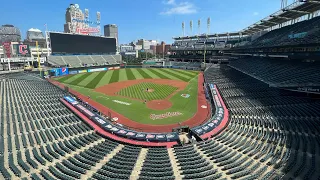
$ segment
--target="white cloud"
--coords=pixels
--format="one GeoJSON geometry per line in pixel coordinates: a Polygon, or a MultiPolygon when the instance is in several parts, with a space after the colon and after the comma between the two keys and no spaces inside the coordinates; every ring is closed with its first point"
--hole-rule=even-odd
{"type": "Polygon", "coordinates": [[[167,9],[159,14],[164,15],[181,14],[192,14],[197,13],[197,9],[195,5],[191,3],[187,2],[182,2],[178,4],[174,3],[175,4],[169,4],[173,6],[172,7],[167,9]]]}
{"type": "Polygon", "coordinates": [[[175,0],[167,0],[163,3],[169,5],[174,5],[175,4],[175,0]]]}
{"type": "Polygon", "coordinates": [[[254,12],[253,15],[255,16],[259,15],[259,12],[254,12]]]}

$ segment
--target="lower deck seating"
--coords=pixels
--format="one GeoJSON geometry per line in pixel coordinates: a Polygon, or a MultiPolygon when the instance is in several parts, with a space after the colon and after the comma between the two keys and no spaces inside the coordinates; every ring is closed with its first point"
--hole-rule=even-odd
{"type": "Polygon", "coordinates": [[[86,55],[78,56],[74,55],[74,56],[67,55],[65,56],[49,56],[48,59],[49,64],[53,65],[54,66],[63,66],[76,67],[91,66],[108,65],[112,65],[119,64],[122,62],[121,57],[120,55],[86,55]]]}
{"type": "Polygon", "coordinates": [[[140,147],[121,143],[106,139],[95,133],[93,129],[84,123],[58,100],[67,94],[60,89],[41,79],[34,74],[22,73],[3,75],[0,84],[0,179],[147,179],[243,179],[319,179],[320,173],[317,169],[320,164],[320,111],[320,104],[318,100],[295,96],[290,92],[278,90],[229,67],[215,67],[205,70],[205,77],[207,82],[216,84],[223,99],[230,112],[230,123],[223,133],[205,141],[169,149],[163,148],[140,147]]]}

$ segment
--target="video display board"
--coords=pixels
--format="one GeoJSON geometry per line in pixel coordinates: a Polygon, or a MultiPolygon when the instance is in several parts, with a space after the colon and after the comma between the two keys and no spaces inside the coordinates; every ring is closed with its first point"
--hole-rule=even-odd
{"type": "Polygon", "coordinates": [[[116,39],[114,38],[108,38],[95,36],[83,35],[72,34],[54,33],[50,33],[51,45],[52,53],[55,54],[109,54],[116,53],[116,39]]]}

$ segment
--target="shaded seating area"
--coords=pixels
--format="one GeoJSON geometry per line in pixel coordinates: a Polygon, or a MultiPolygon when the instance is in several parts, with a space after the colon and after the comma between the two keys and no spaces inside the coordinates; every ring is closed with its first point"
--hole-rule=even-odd
{"type": "Polygon", "coordinates": [[[313,44],[318,43],[320,42],[319,27],[318,25],[320,21],[320,17],[315,17],[309,20],[304,20],[300,22],[290,25],[285,26],[281,28],[273,30],[263,35],[255,40],[251,42],[249,47],[259,48],[263,47],[286,46],[293,46],[298,45],[313,44]]]}
{"type": "Polygon", "coordinates": [[[273,86],[281,87],[300,86],[306,86],[311,85],[315,86],[320,85],[320,77],[319,79],[320,74],[319,70],[320,66],[320,63],[316,62],[309,62],[289,61],[265,58],[258,58],[255,57],[251,58],[247,58],[231,61],[230,62],[230,66],[251,76],[273,86]]]}

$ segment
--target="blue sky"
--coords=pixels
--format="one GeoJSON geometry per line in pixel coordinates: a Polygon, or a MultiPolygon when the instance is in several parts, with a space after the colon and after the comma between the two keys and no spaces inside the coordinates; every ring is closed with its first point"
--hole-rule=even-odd
{"type": "Polygon", "coordinates": [[[15,0],[1,2],[0,11],[0,24],[11,24],[21,29],[24,38],[28,28],[37,28],[44,31],[44,24],[48,23],[48,30],[63,31],[63,25],[65,22],[65,11],[70,3],[79,4],[82,10],[85,8],[89,9],[90,21],[96,18],[95,11],[101,11],[101,24],[117,24],[119,28],[119,43],[126,43],[139,38],[162,40],[171,43],[173,36],[182,36],[181,22],[185,22],[185,29],[186,34],[191,35],[189,24],[190,20],[193,20],[193,34],[197,32],[197,22],[200,18],[202,22],[201,29],[202,34],[206,32],[206,21],[209,16],[211,19],[211,33],[224,32],[231,32],[240,30],[254,23],[280,9],[280,0],[183,0],[89,0],[68,1],[62,0],[33,0],[29,1],[15,0]]]}

